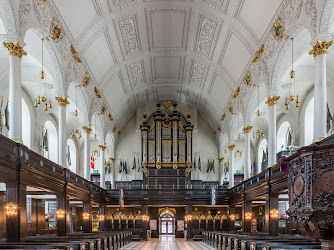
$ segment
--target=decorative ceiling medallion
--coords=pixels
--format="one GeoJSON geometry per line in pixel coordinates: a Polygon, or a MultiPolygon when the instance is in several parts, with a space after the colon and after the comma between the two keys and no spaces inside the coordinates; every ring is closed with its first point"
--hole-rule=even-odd
{"type": "Polygon", "coordinates": [[[263,54],[264,50],[264,45],[262,44],[260,49],[255,53],[255,57],[252,62],[258,62],[261,58],[263,54]]]}
{"type": "Polygon", "coordinates": [[[79,54],[74,48],[72,44],[71,46],[71,52],[72,56],[76,62],[81,63],[81,58],[80,60],[79,54]]]}
{"type": "Polygon", "coordinates": [[[106,105],[102,105],[101,108],[101,112],[98,114],[102,115],[106,112],[107,108],[107,106],[106,105]]]}
{"type": "Polygon", "coordinates": [[[115,132],[117,128],[116,124],[115,126],[114,124],[112,131],[112,133],[116,133],[115,132]]]}
{"type": "Polygon", "coordinates": [[[285,20],[284,22],[283,18],[279,17],[275,23],[274,23],[272,27],[273,31],[273,38],[278,40],[283,38],[286,40],[290,37],[288,36],[286,36],[284,37],[285,27],[285,20]]]}
{"type": "Polygon", "coordinates": [[[252,81],[251,73],[249,72],[245,74],[244,79],[244,83],[249,86],[253,86],[252,81]]]}
{"type": "Polygon", "coordinates": [[[50,31],[50,36],[47,37],[47,40],[52,41],[50,40],[57,42],[61,41],[63,38],[63,30],[62,25],[60,25],[58,21],[54,18],[51,22],[50,31]]]}
{"type": "Polygon", "coordinates": [[[239,96],[240,92],[240,87],[238,87],[237,90],[236,89],[234,96],[233,94],[233,98],[237,98],[239,96]]]}
{"type": "Polygon", "coordinates": [[[81,87],[84,87],[90,84],[91,79],[89,74],[86,72],[84,75],[83,82],[82,80],[83,85],[82,83],[81,87]]]}
{"type": "Polygon", "coordinates": [[[218,132],[221,133],[222,131],[220,125],[218,123],[217,128],[218,132]]]}
{"type": "Polygon", "coordinates": [[[230,103],[228,106],[228,111],[232,114],[234,114],[234,110],[232,105],[230,103]]]}
{"type": "Polygon", "coordinates": [[[300,175],[298,175],[295,179],[293,184],[293,188],[295,195],[299,196],[300,195],[303,193],[304,187],[305,183],[304,185],[304,180],[302,176],[300,175]]]}
{"type": "Polygon", "coordinates": [[[95,86],[94,91],[94,92],[97,98],[101,98],[100,92],[95,86]]]}
{"type": "Polygon", "coordinates": [[[221,121],[224,121],[225,117],[226,117],[225,112],[221,117],[221,121]]]}

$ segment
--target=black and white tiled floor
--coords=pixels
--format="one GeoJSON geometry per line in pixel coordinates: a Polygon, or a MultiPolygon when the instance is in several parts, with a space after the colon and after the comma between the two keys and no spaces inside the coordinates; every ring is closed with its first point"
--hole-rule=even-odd
{"type": "Polygon", "coordinates": [[[199,241],[187,241],[183,239],[174,238],[173,236],[161,236],[160,239],[150,239],[147,241],[136,242],[132,242],[120,249],[127,250],[133,249],[148,250],[213,250],[216,248],[213,248],[199,241]]]}

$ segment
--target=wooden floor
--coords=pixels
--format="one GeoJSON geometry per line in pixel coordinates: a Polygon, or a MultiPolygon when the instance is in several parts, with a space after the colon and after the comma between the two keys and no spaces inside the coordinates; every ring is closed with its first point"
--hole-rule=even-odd
{"type": "Polygon", "coordinates": [[[182,239],[174,238],[174,236],[161,236],[160,239],[154,238],[156,239],[150,239],[147,241],[136,242],[132,242],[121,249],[125,249],[129,250],[132,249],[153,250],[172,250],[176,249],[181,250],[213,250],[215,249],[207,245],[200,241],[189,241],[182,239]]]}

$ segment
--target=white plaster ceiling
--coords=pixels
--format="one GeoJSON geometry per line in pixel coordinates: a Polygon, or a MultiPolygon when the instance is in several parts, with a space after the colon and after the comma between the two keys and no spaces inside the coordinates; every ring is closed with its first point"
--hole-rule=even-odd
{"type": "Polygon", "coordinates": [[[137,108],[158,99],[175,99],[196,107],[203,116],[207,118],[213,127],[223,113],[229,99],[236,88],[239,81],[243,76],[246,66],[261,45],[261,40],[283,0],[181,0],[175,1],[159,0],[52,0],[63,20],[76,44],[74,44],[82,59],[85,60],[109,106],[120,127],[131,117],[137,108]]]}

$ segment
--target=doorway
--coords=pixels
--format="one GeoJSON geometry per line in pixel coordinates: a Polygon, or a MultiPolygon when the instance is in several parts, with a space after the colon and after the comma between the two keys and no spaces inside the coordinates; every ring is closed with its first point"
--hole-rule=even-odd
{"type": "Polygon", "coordinates": [[[159,211],[160,213],[159,223],[160,227],[160,235],[175,235],[175,215],[174,211],[171,210],[173,209],[165,208],[167,209],[162,209],[162,211],[159,211]]]}
{"type": "Polygon", "coordinates": [[[173,235],[174,233],[174,218],[170,217],[164,217],[162,218],[161,219],[161,235],[173,235]]]}

